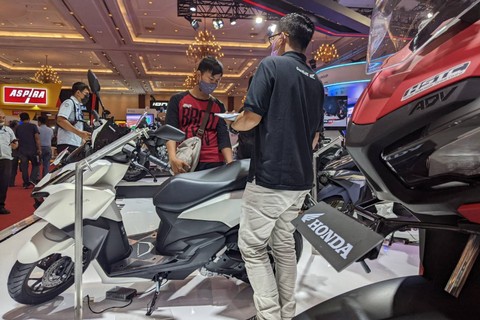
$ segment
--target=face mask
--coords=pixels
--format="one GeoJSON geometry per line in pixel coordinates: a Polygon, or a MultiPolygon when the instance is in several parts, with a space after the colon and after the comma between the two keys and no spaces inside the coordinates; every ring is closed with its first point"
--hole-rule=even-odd
{"type": "Polygon", "coordinates": [[[89,99],[89,95],[85,95],[85,96],[81,101],[83,105],[86,105],[88,103],[89,99]]]}
{"type": "Polygon", "coordinates": [[[281,35],[277,36],[275,40],[272,44],[271,47],[272,47],[271,56],[278,56],[280,48],[280,46],[277,46],[277,43],[281,37],[281,35]]]}
{"type": "Polygon", "coordinates": [[[217,88],[217,84],[215,83],[208,83],[201,80],[200,79],[199,87],[200,91],[208,95],[212,93],[217,88]]]}

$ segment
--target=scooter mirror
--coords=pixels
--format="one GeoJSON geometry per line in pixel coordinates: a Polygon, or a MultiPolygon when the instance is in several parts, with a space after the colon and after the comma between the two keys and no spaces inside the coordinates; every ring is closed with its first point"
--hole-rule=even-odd
{"type": "Polygon", "coordinates": [[[184,140],[185,138],[185,133],[177,128],[174,127],[169,125],[164,125],[162,126],[161,126],[155,130],[149,131],[148,134],[150,136],[154,136],[163,139],[167,140],[171,140],[179,142],[184,140]]]}
{"type": "Polygon", "coordinates": [[[101,87],[97,77],[96,76],[93,72],[93,71],[89,69],[87,73],[87,76],[89,84],[91,91],[98,96],[101,89],[101,87]]]}

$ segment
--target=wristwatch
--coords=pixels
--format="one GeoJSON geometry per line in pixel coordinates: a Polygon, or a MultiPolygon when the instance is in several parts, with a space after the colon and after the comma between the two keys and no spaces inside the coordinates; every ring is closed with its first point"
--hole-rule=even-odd
{"type": "Polygon", "coordinates": [[[235,134],[237,134],[238,136],[239,132],[232,127],[230,123],[230,125],[228,127],[229,132],[235,134]]]}

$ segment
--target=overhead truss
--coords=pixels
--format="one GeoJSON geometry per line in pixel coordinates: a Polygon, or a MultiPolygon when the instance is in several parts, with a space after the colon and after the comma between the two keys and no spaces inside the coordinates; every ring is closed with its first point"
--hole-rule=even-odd
{"type": "Polygon", "coordinates": [[[177,0],[178,8],[178,16],[197,18],[206,18],[229,19],[253,19],[260,16],[265,20],[278,20],[280,16],[267,12],[262,11],[252,7],[242,2],[233,0],[177,0]],[[196,11],[191,11],[191,7],[196,8],[196,11]]]}

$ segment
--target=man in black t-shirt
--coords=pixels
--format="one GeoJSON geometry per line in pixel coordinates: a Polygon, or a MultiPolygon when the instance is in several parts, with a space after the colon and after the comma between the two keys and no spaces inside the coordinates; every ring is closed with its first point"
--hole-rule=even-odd
{"type": "Polygon", "coordinates": [[[244,193],[239,233],[239,246],[254,293],[254,300],[257,311],[256,319],[292,319],[295,315],[295,301],[294,296],[296,276],[296,260],[293,235],[295,228],[291,222],[297,216],[306,195],[313,186],[313,169],[312,165],[314,137],[321,131],[323,120],[323,102],[324,90],[314,71],[307,65],[305,51],[314,33],[314,25],[310,19],[297,13],[285,15],[279,22],[278,32],[269,37],[272,47],[272,56],[262,60],[253,78],[245,103],[244,110],[230,126],[233,131],[245,131],[255,127],[255,141],[247,186],[244,193]],[[268,243],[271,247],[276,263],[274,276],[267,252],[268,243]]]}
{"type": "Polygon", "coordinates": [[[39,180],[39,170],[41,155],[41,147],[38,127],[34,124],[30,123],[30,118],[28,113],[21,113],[20,118],[22,122],[16,129],[16,135],[19,142],[18,150],[20,161],[20,169],[22,173],[23,185],[24,188],[28,188],[31,183],[37,183],[39,180]],[[29,162],[31,163],[32,169],[29,177],[28,170],[29,162]]]}

